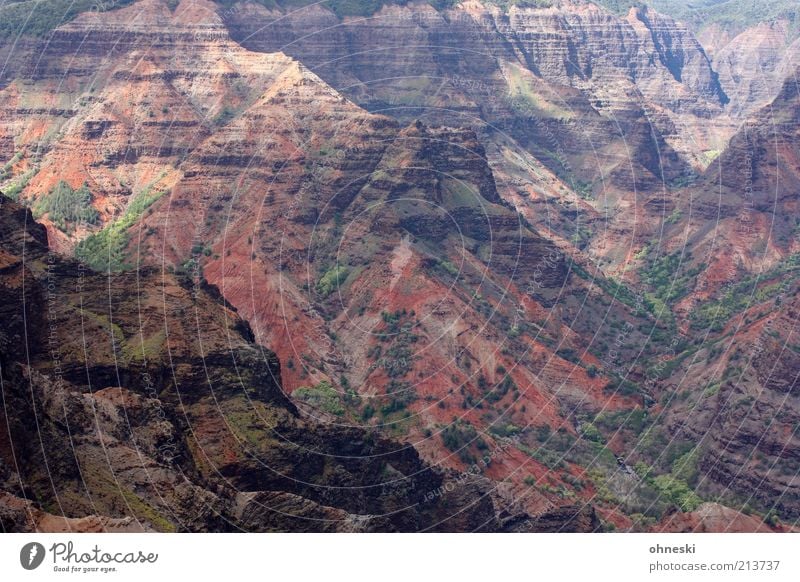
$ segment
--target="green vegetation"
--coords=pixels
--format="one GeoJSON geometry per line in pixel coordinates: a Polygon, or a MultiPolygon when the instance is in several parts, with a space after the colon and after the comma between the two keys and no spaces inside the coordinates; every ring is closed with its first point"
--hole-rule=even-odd
{"type": "Polygon", "coordinates": [[[226,105],[213,119],[213,123],[218,126],[225,125],[235,117],[236,113],[235,111],[226,105]]]}
{"type": "Polygon", "coordinates": [[[721,382],[714,382],[716,383],[711,383],[706,386],[703,393],[704,397],[712,397],[718,393],[721,386],[721,382]]]}
{"type": "Polygon", "coordinates": [[[436,266],[441,269],[449,275],[455,277],[459,275],[459,269],[451,262],[445,259],[440,259],[442,260],[437,261],[436,266]]]}
{"type": "Polygon", "coordinates": [[[575,231],[570,238],[570,241],[574,244],[580,249],[585,249],[591,239],[593,235],[592,231],[585,226],[581,225],[577,226],[575,231]]]}
{"type": "Polygon", "coordinates": [[[43,36],[50,32],[58,26],[72,20],[79,14],[90,10],[105,11],[131,4],[134,0],[106,0],[100,3],[95,0],[49,0],[45,3],[39,0],[8,1],[0,5],[0,39],[10,39],[20,35],[43,36]]]}
{"type": "Polygon", "coordinates": [[[599,443],[603,441],[602,435],[598,429],[593,423],[587,422],[582,425],[581,430],[581,436],[585,439],[599,443]]]}
{"type": "Polygon", "coordinates": [[[649,431],[639,442],[639,450],[646,457],[657,459],[658,467],[652,467],[641,461],[635,464],[635,470],[643,482],[655,489],[662,500],[678,507],[683,511],[694,511],[704,500],[693,490],[698,481],[699,475],[697,466],[701,453],[697,446],[690,443],[670,441],[662,432],[649,431]]]}
{"type": "Polygon", "coordinates": [[[134,517],[150,523],[160,532],[172,532],[176,531],[174,524],[164,517],[160,511],[134,492],[120,483],[114,475],[100,465],[85,463],[81,467],[81,474],[84,484],[96,497],[96,501],[110,505],[125,508],[126,512],[132,513],[134,517]]]}
{"type": "Polygon", "coordinates": [[[115,221],[109,224],[102,230],[88,237],[79,243],[75,250],[75,256],[95,270],[104,271],[118,271],[130,268],[125,262],[125,253],[129,240],[129,234],[128,229],[137,221],[144,211],[163,195],[164,191],[152,191],[152,185],[135,196],[122,216],[115,221]]]}
{"type": "Polygon", "coordinates": [[[476,459],[470,451],[470,447],[474,444],[477,448],[482,450],[487,448],[485,441],[477,435],[476,429],[466,421],[457,420],[444,429],[441,434],[443,443],[447,449],[453,452],[458,452],[459,458],[464,462],[468,464],[474,463],[476,459]]]}
{"type": "Polygon", "coordinates": [[[652,479],[652,484],[662,496],[685,512],[693,511],[702,503],[702,499],[682,480],[670,475],[660,475],[652,479]]]}
{"type": "Polygon", "coordinates": [[[617,395],[626,396],[634,396],[641,395],[642,391],[639,385],[616,374],[612,374],[612,380],[609,381],[604,388],[605,392],[617,395]]]}
{"type": "Polygon", "coordinates": [[[625,410],[613,412],[606,412],[602,413],[595,418],[594,424],[601,429],[607,432],[613,432],[619,430],[628,430],[637,436],[641,434],[647,426],[648,416],[646,409],[640,408],[627,411],[625,410]]]}
{"type": "Polygon", "coordinates": [[[324,380],[312,387],[301,387],[296,389],[291,395],[299,401],[304,402],[326,412],[339,416],[343,415],[345,411],[342,401],[342,395],[327,381],[324,380]]]}
{"type": "Polygon", "coordinates": [[[632,6],[641,6],[645,4],[645,2],[634,0],[595,0],[596,3],[606,8],[610,11],[617,15],[626,15],[632,6]]]}
{"type": "Polygon", "coordinates": [[[580,358],[578,352],[572,348],[564,347],[566,348],[561,348],[556,351],[556,355],[563,359],[572,363],[580,363],[580,358]]]}
{"type": "MultiPolygon", "coordinates": [[[[554,0],[489,0],[490,3],[500,7],[507,11],[510,7],[514,6],[522,8],[527,7],[532,7],[545,8],[553,6],[554,0]]],[[[464,0],[429,0],[429,4],[438,10],[449,8],[458,4],[464,0]]]]}
{"type": "Polygon", "coordinates": [[[94,224],[98,218],[98,212],[91,206],[92,198],[91,192],[85,184],[75,191],[69,184],[62,180],[46,195],[39,199],[33,207],[33,214],[37,219],[45,215],[63,232],[79,223],[94,224]]]}
{"type": "MultiPolygon", "coordinates": [[[[569,266],[577,276],[596,285],[615,299],[628,306],[634,308],[638,308],[642,306],[637,301],[636,294],[632,291],[623,283],[611,277],[607,278],[600,276],[594,277],[585,270],[582,266],[574,262],[569,266]]],[[[643,307],[648,307],[645,302],[643,307]]]]}
{"type": "Polygon", "coordinates": [[[375,334],[379,341],[389,346],[384,349],[381,345],[373,347],[366,354],[375,361],[371,367],[383,369],[388,377],[392,379],[404,377],[412,370],[412,363],[414,358],[411,346],[420,339],[413,331],[416,324],[412,314],[403,309],[391,313],[385,311],[380,314],[385,325],[375,334]]]}
{"type": "MultiPolygon", "coordinates": [[[[382,311],[381,315],[384,325],[375,335],[381,343],[370,348],[367,352],[367,357],[373,361],[369,369],[376,370],[381,369],[389,379],[386,388],[387,403],[380,407],[381,416],[386,417],[396,412],[405,411],[406,406],[417,400],[417,394],[412,384],[402,379],[412,371],[414,358],[412,346],[420,338],[412,331],[417,324],[414,318],[415,313],[403,309],[393,312],[382,311]]],[[[407,410],[403,415],[408,415],[407,410]]]]}
{"type": "MultiPolygon", "coordinates": [[[[326,4],[330,9],[340,17],[353,16],[370,16],[378,12],[384,4],[390,4],[382,0],[329,0],[326,4]]],[[[408,3],[405,1],[398,1],[397,4],[403,4],[408,3]]]]}
{"type": "Polygon", "coordinates": [[[719,332],[734,315],[742,313],[750,307],[763,302],[780,294],[786,283],[785,278],[794,279],[800,274],[800,255],[794,254],[768,273],[749,277],[730,287],[726,291],[721,297],[714,301],[710,301],[697,308],[691,315],[691,326],[696,329],[709,329],[719,332]]]}
{"type": "Polygon", "coordinates": [[[506,424],[492,424],[488,429],[492,434],[501,438],[507,438],[512,437],[518,435],[521,431],[520,427],[517,426],[512,423],[506,424]]]}
{"type": "Polygon", "coordinates": [[[719,300],[706,303],[693,312],[691,325],[696,329],[710,329],[714,331],[721,331],[724,326],[734,315],[742,313],[749,307],[760,303],[777,294],[781,287],[780,283],[764,286],[752,293],[748,292],[747,285],[740,283],[733,289],[726,292],[719,300]],[[737,294],[736,289],[745,292],[737,294]]]}
{"type": "MultiPolygon", "coordinates": [[[[518,395],[519,390],[513,379],[503,371],[503,376],[501,380],[494,385],[490,385],[484,376],[481,374],[478,379],[478,387],[484,400],[488,403],[495,403],[501,400],[505,395],[511,391],[518,395]]],[[[468,397],[467,401],[468,407],[476,406],[481,407],[480,403],[476,404],[472,402],[472,399],[468,397]]]]}
{"type": "Polygon", "coordinates": [[[8,185],[3,188],[3,194],[14,201],[19,201],[20,194],[24,189],[36,173],[36,169],[32,169],[18,177],[8,185]]]}
{"type": "Polygon", "coordinates": [[[316,286],[317,293],[323,298],[327,297],[341,286],[344,282],[349,274],[349,269],[342,265],[336,265],[325,272],[318,282],[316,286]]]}
{"type": "Polygon", "coordinates": [[[671,474],[677,479],[690,485],[695,485],[699,475],[697,465],[699,458],[699,451],[696,447],[688,451],[673,461],[671,468],[671,474]]]}
{"type": "Polygon", "coordinates": [[[618,15],[625,15],[632,6],[649,5],[659,12],[686,23],[696,31],[715,24],[734,34],[761,22],[785,19],[790,23],[790,32],[792,37],[796,37],[800,31],[800,7],[796,0],[593,0],[598,4],[603,6],[618,15]]]}
{"type": "Polygon", "coordinates": [[[705,163],[710,165],[713,161],[717,159],[722,152],[719,150],[714,149],[710,150],[706,150],[703,152],[703,156],[705,163]]]}
{"type": "MultiPolygon", "coordinates": [[[[368,17],[378,12],[383,5],[392,4],[406,5],[409,0],[328,0],[321,3],[341,18],[349,16],[357,16],[368,17]]],[[[277,5],[285,9],[297,9],[312,4],[320,4],[319,0],[257,0],[255,1],[269,8],[273,8],[277,5]]],[[[226,3],[233,3],[233,0],[226,0],[226,3]]]]}
{"type": "Polygon", "coordinates": [[[12,171],[13,166],[22,159],[23,155],[22,151],[18,151],[12,157],[9,161],[4,164],[2,168],[0,168],[0,181],[6,180],[10,175],[12,171]]]}
{"type": "Polygon", "coordinates": [[[387,407],[382,407],[381,411],[384,416],[396,410],[403,409],[409,404],[418,399],[414,388],[409,382],[392,379],[388,382],[386,390],[387,394],[391,399],[389,407],[393,409],[388,412],[384,410],[387,407]]]}
{"type": "Polygon", "coordinates": [[[641,271],[641,280],[652,289],[652,295],[647,296],[652,305],[652,309],[659,315],[670,315],[669,311],[661,313],[666,305],[685,297],[696,278],[706,267],[703,263],[690,268],[688,266],[691,262],[692,254],[677,252],[672,254],[663,255],[651,261],[647,267],[641,271]]]}
{"type": "Polygon", "coordinates": [[[160,330],[150,336],[143,338],[138,334],[134,335],[121,344],[121,349],[122,361],[143,363],[152,362],[158,360],[163,350],[166,339],[166,334],[164,330],[160,330]]]}
{"type": "Polygon", "coordinates": [[[763,522],[773,527],[777,527],[780,523],[780,518],[778,512],[772,507],[763,518],[763,522]]]}
{"type": "MultiPolygon", "coordinates": [[[[352,16],[368,17],[374,15],[385,5],[407,5],[411,0],[327,0],[323,4],[334,12],[340,18],[352,16]]],[[[491,0],[492,3],[506,10],[512,6],[527,7],[548,7],[553,5],[553,0],[491,0]]],[[[268,7],[273,7],[277,4],[288,9],[294,9],[311,4],[316,4],[319,0],[255,0],[268,7]]],[[[454,7],[463,0],[428,0],[429,4],[438,10],[442,10],[454,7]]],[[[227,4],[231,0],[225,0],[227,4]]]]}
{"type": "Polygon", "coordinates": [[[652,5],[658,11],[690,24],[697,30],[716,23],[728,31],[735,33],[761,22],[783,19],[790,21],[792,36],[797,36],[800,23],[800,5],[794,0],[648,0],[648,4],[652,5]]]}
{"type": "Polygon", "coordinates": [[[589,435],[584,434],[580,439],[562,427],[554,432],[544,424],[536,429],[535,437],[538,442],[535,446],[520,444],[519,448],[538,462],[553,470],[566,468],[566,461],[584,466],[604,467],[611,470],[616,470],[616,461],[614,456],[602,441],[602,436],[595,432],[594,427],[588,429],[589,435]]]}
{"type": "Polygon", "coordinates": [[[679,208],[675,208],[670,215],[665,218],[664,222],[667,224],[675,224],[681,220],[682,216],[682,212],[679,208]]]}

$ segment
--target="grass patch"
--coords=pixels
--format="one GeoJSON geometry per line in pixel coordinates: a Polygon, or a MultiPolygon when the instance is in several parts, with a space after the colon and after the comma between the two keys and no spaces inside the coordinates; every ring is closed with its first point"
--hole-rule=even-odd
{"type": "Polygon", "coordinates": [[[312,387],[301,387],[296,389],[292,394],[295,399],[310,405],[324,411],[341,417],[345,412],[341,394],[327,381],[324,380],[312,387]]]}
{"type": "Polygon", "coordinates": [[[15,180],[10,182],[9,185],[5,186],[2,193],[7,197],[15,201],[19,201],[20,194],[37,172],[36,170],[32,169],[20,176],[15,180]]]}
{"type": "Polygon", "coordinates": [[[318,294],[323,298],[328,297],[334,290],[338,290],[344,282],[349,274],[349,269],[342,265],[336,265],[324,273],[323,275],[317,283],[316,288],[318,294]]]}
{"type": "Polygon", "coordinates": [[[93,0],[49,0],[45,3],[38,0],[30,0],[18,2],[5,2],[0,8],[0,39],[9,39],[22,35],[27,35],[39,37],[44,36],[62,24],[69,22],[81,13],[91,10],[100,11],[106,11],[131,4],[134,0],[107,0],[100,2],[93,0]]]}
{"type": "Polygon", "coordinates": [[[776,267],[767,273],[750,277],[730,287],[721,297],[716,300],[705,303],[693,311],[691,315],[691,326],[695,329],[710,329],[714,331],[720,331],[733,316],[742,313],[752,306],[757,305],[779,295],[782,289],[786,288],[786,280],[768,283],[768,281],[788,276],[793,280],[800,272],[800,253],[791,256],[776,267]]]}
{"type": "Polygon", "coordinates": [[[139,193],[131,202],[123,215],[100,231],[91,235],[79,243],[75,250],[75,257],[98,271],[119,271],[133,268],[126,262],[126,251],[129,241],[129,228],[134,225],[148,207],[164,195],[164,191],[153,191],[152,185],[139,193]]]}
{"type": "Polygon", "coordinates": [[[97,210],[91,206],[92,196],[86,184],[75,190],[68,183],[62,180],[47,194],[38,200],[33,207],[34,218],[38,219],[45,215],[61,230],[65,232],[78,224],[95,224],[99,216],[97,210]]]}

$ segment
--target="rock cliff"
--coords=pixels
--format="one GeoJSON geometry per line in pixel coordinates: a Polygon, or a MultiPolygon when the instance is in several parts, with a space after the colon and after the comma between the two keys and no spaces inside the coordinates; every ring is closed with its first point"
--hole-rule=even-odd
{"type": "Polygon", "coordinates": [[[480,480],[447,487],[444,495],[426,498],[428,491],[441,490],[448,474],[423,465],[414,449],[361,429],[328,427],[302,418],[281,390],[279,365],[273,353],[251,342],[248,325],[197,283],[148,269],[108,278],[48,252],[44,229],[33,221],[30,212],[6,201],[0,207],[0,292],[7,323],[0,334],[4,404],[0,434],[0,479],[5,492],[0,499],[0,521],[3,531],[110,531],[114,530],[205,531],[415,531],[428,529],[491,530],[503,527],[480,480]]]}

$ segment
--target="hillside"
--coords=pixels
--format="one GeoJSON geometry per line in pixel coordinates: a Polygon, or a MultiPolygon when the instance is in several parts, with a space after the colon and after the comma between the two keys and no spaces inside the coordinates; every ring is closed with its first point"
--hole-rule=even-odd
{"type": "MultiPolygon", "coordinates": [[[[8,63],[0,76],[0,140],[4,308],[12,323],[1,338],[4,380],[13,387],[12,418],[39,417],[47,435],[41,451],[25,447],[31,428],[17,421],[0,429],[0,519],[5,529],[64,528],[78,528],[208,531],[569,531],[721,529],[721,519],[740,531],[789,529],[800,514],[800,497],[791,478],[798,462],[796,340],[798,134],[800,113],[790,27],[784,20],[755,23],[709,49],[692,25],[642,5],[605,8],[589,2],[247,2],[140,0],[86,12],[79,3],[33,20],[38,28],[2,45],[8,63]],[[31,348],[49,331],[58,337],[58,355],[31,348]],[[80,435],[74,459],[55,444],[80,435]],[[160,447],[166,439],[180,451],[167,459],[160,447]],[[24,345],[33,350],[31,366],[22,366],[24,345]]],[[[0,12],[23,15],[23,3],[6,2],[0,12]]]]}

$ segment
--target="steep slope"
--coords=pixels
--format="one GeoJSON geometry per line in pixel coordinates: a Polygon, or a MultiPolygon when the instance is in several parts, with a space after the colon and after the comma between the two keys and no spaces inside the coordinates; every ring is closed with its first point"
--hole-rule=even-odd
{"type": "MultiPolygon", "coordinates": [[[[746,123],[716,163],[678,204],[682,214],[664,233],[664,243],[650,247],[659,253],[644,257],[643,281],[673,306],[682,335],[693,340],[682,348],[653,361],[645,376],[652,379],[661,408],[630,457],[634,460],[658,443],[664,448],[648,462],[663,471],[669,467],[706,499],[716,498],[733,507],[766,515],[768,523],[797,520],[798,416],[798,373],[797,324],[798,270],[797,185],[800,178],[800,136],[797,132],[800,113],[798,85],[791,76],[775,99],[746,123]]],[[[671,521],[678,528],[683,517],[671,521]]]]}
{"type": "Polygon", "coordinates": [[[618,16],[588,2],[556,2],[548,7],[512,6],[504,10],[488,2],[453,3],[438,11],[424,3],[384,6],[369,18],[341,18],[319,4],[295,10],[268,9],[253,3],[241,3],[220,12],[233,37],[249,48],[265,52],[283,50],[305,64],[328,83],[365,108],[409,122],[419,118],[428,123],[470,127],[479,133],[495,173],[510,178],[500,192],[540,230],[587,248],[609,273],[623,274],[634,255],[671,213],[672,190],[689,182],[723,148],[739,123],[725,112],[727,98],[700,44],[684,26],[647,8],[635,8],[618,16]],[[578,205],[563,205],[566,191],[579,195],[578,205]]]}
{"type": "MultiPolygon", "coordinates": [[[[372,19],[346,18],[317,6],[290,13],[245,3],[225,8],[203,0],[170,5],[146,0],[117,11],[81,15],[42,44],[34,73],[10,81],[0,94],[4,186],[47,224],[50,245],[110,275],[112,297],[131,318],[138,270],[150,310],[169,309],[183,339],[201,338],[204,346],[187,348],[180,379],[198,387],[206,338],[181,318],[203,281],[209,281],[231,308],[252,325],[253,340],[275,350],[289,402],[254,378],[263,424],[236,397],[212,406],[210,390],[186,415],[180,427],[200,426],[201,445],[186,437],[199,499],[210,489],[222,499],[207,502],[223,522],[205,520],[178,527],[266,529],[315,529],[304,520],[266,521],[258,503],[329,523],[331,529],[361,528],[363,517],[431,500],[417,520],[406,511],[363,527],[385,529],[581,529],[604,527],[636,529],[679,527],[680,517],[655,524],[676,508],[687,514],[720,493],[683,474],[685,441],[665,452],[660,430],[679,430],[680,409],[668,399],[674,368],[696,349],[686,331],[709,314],[692,315],[700,301],[718,300],[726,282],[758,269],[761,259],[731,226],[737,181],[729,181],[721,205],[714,172],[741,163],[737,150],[758,152],[754,170],[767,187],[795,177],[794,93],[777,105],[785,144],[772,156],[765,118],[745,127],[754,143],[739,136],[708,171],[695,177],[735,125],[723,112],[725,97],[703,52],[685,28],[648,10],[636,9],[619,18],[584,2],[565,2],[556,7],[501,10],[471,1],[440,12],[422,4],[384,6],[372,19]],[[355,478],[426,470],[413,451],[436,468],[422,488],[401,486],[384,500],[315,489],[327,482],[360,487],[355,478]],[[374,453],[393,461],[334,464],[296,455],[263,434],[276,427],[293,442],[330,455],[374,453]],[[469,505],[477,493],[476,510],[436,526],[448,508],[469,505]],[[643,288],[638,293],[592,266],[587,257],[643,288]],[[258,470],[264,458],[305,487],[258,470]],[[440,499],[445,477],[466,485],[450,498],[440,499]],[[215,489],[220,479],[247,493],[234,498],[215,489]],[[719,276],[729,258],[736,271],[719,276]],[[722,235],[710,228],[723,215],[722,235]]],[[[129,320],[121,337],[112,329],[91,357],[102,385],[117,388],[115,353],[131,359],[129,320]]],[[[149,328],[140,348],[146,354],[174,351],[170,339],[149,328]]],[[[125,516],[109,495],[95,510],[76,500],[77,515],[125,516]]],[[[238,372],[231,358],[216,358],[224,393],[238,372]]],[[[761,237],[768,203],[759,181],[754,221],[761,237]]],[[[768,264],[778,266],[793,247],[769,243],[768,264]]],[[[91,300],[98,303],[109,283],[92,275],[91,300]]],[[[106,399],[130,398],[137,410],[153,404],[113,390],[106,399]]],[[[784,215],[794,210],[788,189],[779,197],[784,215]]],[[[259,365],[237,352],[234,360],[255,373],[259,365]]],[[[228,323],[217,328],[212,343],[233,334],[228,323]]],[[[74,495],[75,471],[64,478],[74,495]]],[[[702,434],[703,419],[689,428],[702,434]]]]}
{"type": "Polygon", "coordinates": [[[645,257],[645,262],[670,277],[684,289],[674,297],[679,312],[688,315],[699,301],[721,299],[739,283],[756,276],[766,277],[771,272],[784,270],[785,262],[800,250],[796,218],[798,201],[796,185],[800,176],[798,121],[800,117],[800,100],[797,80],[792,76],[785,82],[779,95],[741,128],[728,147],[695,185],[685,191],[675,203],[676,220],[663,231],[662,239],[651,247],[662,255],[645,257]],[[690,270],[696,275],[684,279],[690,270]],[[666,267],[667,255],[671,266],[666,267]]]}
{"type": "Polygon", "coordinates": [[[738,118],[746,118],[768,104],[777,96],[788,76],[794,73],[794,67],[800,58],[800,39],[790,36],[790,23],[784,20],[774,22],[764,22],[747,29],[730,39],[708,40],[714,45],[713,68],[718,72],[720,81],[731,101],[728,107],[729,112],[738,118]]]}
{"type": "MultiPolygon", "coordinates": [[[[797,521],[800,489],[796,475],[800,467],[798,423],[800,354],[798,347],[798,269],[796,258],[791,268],[781,277],[764,277],[762,281],[742,286],[740,293],[745,294],[740,313],[735,313],[725,322],[724,333],[708,335],[699,346],[679,356],[680,366],[669,366],[661,396],[666,408],[659,438],[669,442],[673,449],[685,453],[683,472],[692,486],[705,497],[715,497],[736,508],[757,511],[768,516],[768,523],[777,524],[781,519],[790,524],[797,521]]],[[[664,463],[668,453],[657,462],[664,463]]]]}
{"type": "Polygon", "coordinates": [[[45,203],[61,180],[75,190],[86,184],[100,224],[119,217],[141,192],[164,192],[179,178],[174,169],[193,147],[230,119],[234,112],[262,94],[293,62],[282,54],[260,55],[243,50],[229,39],[212,3],[183,2],[173,12],[159,0],[145,0],[129,7],[106,13],[87,13],[56,31],[43,45],[34,66],[4,89],[0,98],[0,149],[4,158],[12,160],[4,190],[32,204],[36,215],[45,219],[53,246],[69,250],[75,238],[69,231],[84,228],[60,217],[45,203]]]}
{"type": "MultiPolygon", "coordinates": [[[[258,342],[275,348],[284,366],[285,386],[309,413],[335,423],[375,426],[417,445],[428,461],[461,471],[490,450],[486,475],[502,482],[495,494],[508,500],[518,491],[522,506],[535,514],[593,499],[597,481],[618,466],[602,443],[585,441],[576,427],[602,410],[639,407],[644,396],[629,388],[624,396],[613,393],[622,369],[598,370],[619,325],[632,329],[631,342],[613,351],[633,354],[652,319],[629,292],[572,264],[570,247],[560,249],[527,226],[500,198],[482,147],[473,131],[414,124],[402,129],[392,118],[367,113],[331,89],[307,68],[280,55],[250,54],[229,41],[213,19],[195,35],[187,21],[208,21],[195,13],[212,5],[180,4],[173,13],[157,2],[145,2],[108,14],[82,16],[54,33],[53,63],[43,57],[42,71],[56,69],[77,43],[87,51],[61,85],[80,85],[82,77],[96,79],[101,102],[75,103],[60,134],[54,133],[34,175],[17,195],[48,219],[56,242],[77,243],[76,255],[103,271],[153,265],[208,278],[251,324],[258,342]],[[169,120],[148,117],[153,104],[177,113],[178,139],[169,120]],[[226,115],[209,125],[200,113],[219,109],[220,98],[232,104],[226,115]],[[126,175],[141,176],[131,189],[104,195],[126,175]],[[108,124],[101,120],[121,102],[131,108],[108,124]],[[246,83],[251,90],[237,102],[231,96],[231,85],[246,83]],[[148,99],[122,100],[120,92],[133,86],[148,99]],[[85,179],[95,217],[78,194],[85,179]],[[88,154],[107,149],[118,152],[98,160],[88,154]],[[76,171],[66,189],[55,180],[76,171]],[[189,82],[198,84],[196,91],[177,91],[189,82]],[[160,147],[172,139],[184,150],[160,147]],[[587,465],[598,463],[598,473],[586,474],[587,465]],[[75,156],[89,156],[89,164],[75,163],[75,156]],[[106,211],[103,195],[117,205],[106,211]],[[108,38],[122,38],[111,50],[108,38]],[[99,171],[107,180],[90,180],[99,171]]],[[[33,84],[22,90],[28,100],[51,96],[50,85],[33,84]]],[[[25,175],[27,158],[22,155],[8,167],[14,181],[25,175]]],[[[33,114],[13,117],[13,123],[32,122],[33,114]]],[[[12,85],[5,94],[17,99],[12,85]]]]}
{"type": "Polygon", "coordinates": [[[359,531],[498,529],[500,525],[489,497],[481,493],[479,480],[448,485],[446,494],[427,499],[427,492],[442,489],[446,476],[423,465],[413,449],[355,428],[337,428],[302,419],[280,389],[280,369],[275,355],[250,341],[248,326],[201,281],[181,280],[152,269],[114,276],[102,276],[48,252],[44,228],[33,222],[30,212],[7,201],[0,206],[0,288],[5,325],[0,336],[4,405],[0,435],[0,476],[4,491],[0,513],[3,531],[46,530],[144,529],[198,531],[258,530],[359,531]]]}

